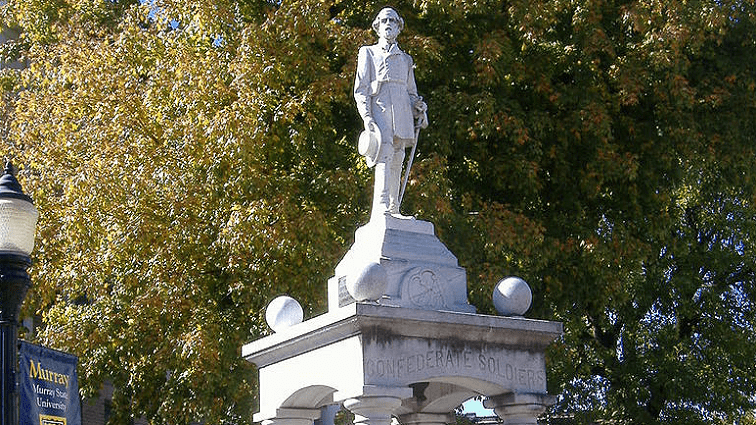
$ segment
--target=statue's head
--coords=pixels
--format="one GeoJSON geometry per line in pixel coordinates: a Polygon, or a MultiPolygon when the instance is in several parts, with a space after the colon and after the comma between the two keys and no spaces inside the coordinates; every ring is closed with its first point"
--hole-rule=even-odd
{"type": "Polygon", "coordinates": [[[404,26],[404,21],[392,7],[385,7],[376,16],[372,24],[373,28],[379,37],[388,39],[389,40],[394,40],[402,30],[404,26]]]}

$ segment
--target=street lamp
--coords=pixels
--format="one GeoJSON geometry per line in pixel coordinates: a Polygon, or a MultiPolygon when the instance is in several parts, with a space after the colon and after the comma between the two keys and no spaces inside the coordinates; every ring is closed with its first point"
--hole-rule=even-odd
{"type": "Polygon", "coordinates": [[[27,270],[31,263],[30,255],[34,245],[35,230],[38,213],[30,197],[24,193],[13,173],[13,165],[8,161],[0,181],[0,341],[2,374],[0,378],[0,395],[2,406],[1,425],[16,425],[18,421],[18,403],[16,391],[17,349],[17,332],[20,309],[27,292],[31,285],[31,280],[27,270]]]}

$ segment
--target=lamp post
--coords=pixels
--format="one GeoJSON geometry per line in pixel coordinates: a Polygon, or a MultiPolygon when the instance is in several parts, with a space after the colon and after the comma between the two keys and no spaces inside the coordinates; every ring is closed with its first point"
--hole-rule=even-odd
{"type": "Polygon", "coordinates": [[[35,230],[38,213],[30,197],[24,193],[13,173],[13,165],[8,161],[0,181],[0,342],[1,358],[0,395],[2,407],[2,413],[0,417],[0,425],[16,425],[18,421],[18,403],[16,391],[17,349],[17,334],[20,308],[31,284],[31,280],[27,270],[31,263],[30,255],[34,245],[35,230]]]}

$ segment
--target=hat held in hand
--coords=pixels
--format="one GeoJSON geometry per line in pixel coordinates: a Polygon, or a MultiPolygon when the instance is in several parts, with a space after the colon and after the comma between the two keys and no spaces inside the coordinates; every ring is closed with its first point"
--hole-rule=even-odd
{"type": "Polygon", "coordinates": [[[380,131],[377,125],[372,125],[370,130],[365,130],[360,134],[358,144],[358,152],[365,157],[366,163],[368,167],[373,167],[376,163],[381,137],[380,131]]]}

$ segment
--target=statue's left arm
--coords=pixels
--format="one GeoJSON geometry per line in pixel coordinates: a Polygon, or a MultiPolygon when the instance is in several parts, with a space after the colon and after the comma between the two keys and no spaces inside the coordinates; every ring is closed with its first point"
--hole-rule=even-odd
{"type": "Polygon", "coordinates": [[[416,127],[425,128],[428,126],[426,110],[427,112],[427,106],[422,97],[418,95],[414,74],[414,62],[411,57],[407,55],[409,61],[407,81],[407,88],[413,111],[413,115],[416,121],[416,127]]]}

